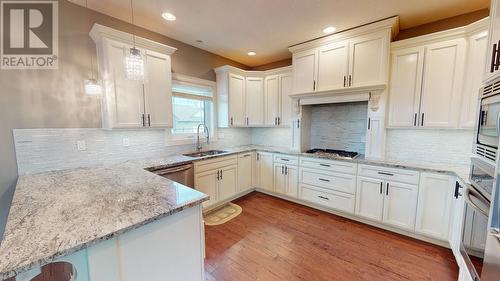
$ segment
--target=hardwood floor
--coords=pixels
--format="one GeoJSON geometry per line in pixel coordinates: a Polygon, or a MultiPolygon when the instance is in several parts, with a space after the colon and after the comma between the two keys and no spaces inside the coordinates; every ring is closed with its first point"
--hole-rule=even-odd
{"type": "Polygon", "coordinates": [[[330,214],[259,193],[252,193],[233,202],[243,207],[243,214],[220,226],[206,226],[206,259],[205,263],[206,281],[284,280],[290,281],[297,280],[385,280],[435,280],[442,281],[458,279],[458,268],[450,250],[369,226],[330,214]]]}

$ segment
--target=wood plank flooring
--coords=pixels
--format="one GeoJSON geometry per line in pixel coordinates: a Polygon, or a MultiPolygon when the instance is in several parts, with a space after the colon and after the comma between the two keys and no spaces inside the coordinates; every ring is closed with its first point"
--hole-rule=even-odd
{"type": "Polygon", "coordinates": [[[220,226],[206,226],[206,258],[205,265],[206,281],[285,280],[289,281],[300,280],[314,281],[319,280],[385,280],[430,280],[445,281],[458,279],[458,268],[450,250],[369,226],[340,217],[259,193],[252,193],[233,202],[243,207],[243,214],[220,226]]]}

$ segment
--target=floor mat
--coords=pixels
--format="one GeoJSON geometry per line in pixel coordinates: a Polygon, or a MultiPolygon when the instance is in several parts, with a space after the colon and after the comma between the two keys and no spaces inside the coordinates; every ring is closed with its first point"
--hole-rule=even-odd
{"type": "Polygon", "coordinates": [[[232,203],[228,203],[228,204],[222,207],[208,213],[204,215],[204,217],[205,225],[212,226],[219,225],[225,223],[238,216],[242,212],[242,208],[241,207],[237,205],[232,203]]]}

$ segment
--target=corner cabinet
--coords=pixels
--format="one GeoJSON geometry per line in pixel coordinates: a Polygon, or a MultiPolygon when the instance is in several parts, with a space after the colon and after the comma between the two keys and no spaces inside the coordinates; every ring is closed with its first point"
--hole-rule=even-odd
{"type": "Polygon", "coordinates": [[[227,65],[215,69],[217,77],[218,107],[218,121],[220,127],[265,127],[290,126],[292,108],[294,103],[290,97],[291,93],[291,74],[288,67],[280,68],[267,71],[246,71],[227,65]]]}
{"type": "Polygon", "coordinates": [[[273,162],[273,153],[263,152],[256,152],[256,167],[257,175],[256,173],[257,181],[256,179],[257,187],[269,191],[274,191],[274,185],[273,162]]]}
{"type": "Polygon", "coordinates": [[[144,72],[145,76],[143,81],[129,80],[126,76],[124,64],[125,58],[132,46],[132,35],[100,25],[95,24],[90,33],[97,46],[99,71],[103,80],[103,97],[102,101],[103,127],[107,129],[124,128],[167,128],[173,126],[171,83],[171,60],[170,55],[177,49],[142,38],[136,36],[136,48],[140,50],[144,61],[144,72]]]}
{"type": "Polygon", "coordinates": [[[377,26],[366,26],[342,33],[332,35],[296,46],[291,47],[293,68],[293,94],[303,94],[328,91],[354,87],[365,87],[388,84],[388,66],[391,35],[391,29],[394,23],[392,19],[380,22],[377,26]]]}

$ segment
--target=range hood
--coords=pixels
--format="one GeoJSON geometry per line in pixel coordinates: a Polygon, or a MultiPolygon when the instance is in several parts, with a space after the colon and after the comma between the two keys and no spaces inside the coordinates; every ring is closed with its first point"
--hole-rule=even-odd
{"type": "Polygon", "coordinates": [[[299,100],[299,105],[313,105],[320,104],[343,103],[348,102],[369,101],[373,94],[379,94],[386,89],[386,84],[381,84],[379,85],[375,85],[356,87],[342,88],[333,90],[323,91],[319,91],[308,93],[293,94],[289,97],[299,100]]]}

